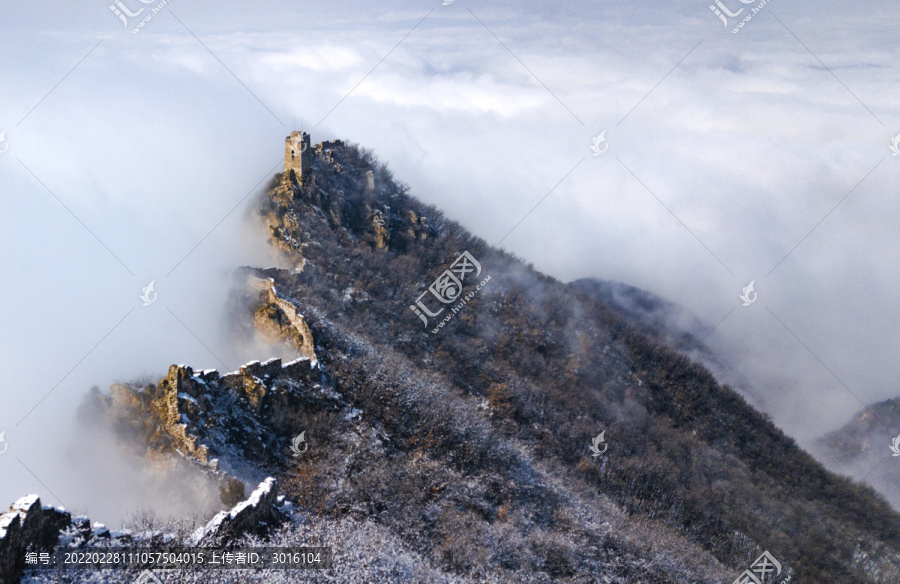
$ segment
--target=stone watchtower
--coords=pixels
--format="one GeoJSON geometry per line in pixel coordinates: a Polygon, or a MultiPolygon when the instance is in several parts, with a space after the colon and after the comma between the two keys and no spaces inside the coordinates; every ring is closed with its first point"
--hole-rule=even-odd
{"type": "Polygon", "coordinates": [[[305,173],[309,170],[312,162],[313,154],[310,137],[309,133],[294,131],[286,138],[285,154],[284,179],[290,179],[292,170],[296,181],[301,182],[305,173]]]}

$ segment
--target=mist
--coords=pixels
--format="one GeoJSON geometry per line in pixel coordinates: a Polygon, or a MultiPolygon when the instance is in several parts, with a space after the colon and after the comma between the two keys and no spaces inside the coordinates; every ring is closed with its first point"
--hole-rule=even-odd
{"type": "MultiPolygon", "coordinates": [[[[890,303],[899,281],[900,238],[895,227],[900,201],[888,195],[900,176],[900,165],[888,146],[900,129],[895,87],[900,76],[894,35],[900,15],[890,2],[824,3],[814,9],[776,0],[734,35],[700,2],[625,5],[518,3],[515,7],[458,0],[447,7],[438,2],[329,3],[300,9],[270,1],[246,4],[171,2],[135,35],[101,2],[76,2],[38,12],[29,4],[4,5],[0,125],[9,147],[0,157],[0,242],[2,246],[0,422],[10,450],[0,458],[0,505],[31,492],[114,525],[150,498],[145,491],[113,502],[95,485],[100,472],[78,464],[74,454],[114,452],[98,438],[83,436],[75,423],[75,410],[88,389],[138,377],[160,378],[172,363],[230,371],[250,359],[266,359],[265,347],[236,346],[227,333],[229,274],[241,265],[276,265],[251,207],[282,162],[284,137],[294,128],[310,131],[314,142],[341,137],[373,150],[412,191],[476,234],[565,282],[589,276],[637,285],[683,307],[710,326],[706,344],[728,368],[720,374],[802,444],[839,426],[864,405],[897,396],[899,320],[890,303]],[[745,307],[737,296],[753,280],[759,300],[745,307]],[[609,150],[595,157],[589,145],[604,130],[609,150]],[[151,280],[159,297],[148,307],[138,297],[151,280]]],[[[140,465],[125,458],[102,469],[103,480],[134,484],[147,480],[140,465]]],[[[161,509],[167,496],[204,497],[174,480],[154,487],[161,509]]]]}

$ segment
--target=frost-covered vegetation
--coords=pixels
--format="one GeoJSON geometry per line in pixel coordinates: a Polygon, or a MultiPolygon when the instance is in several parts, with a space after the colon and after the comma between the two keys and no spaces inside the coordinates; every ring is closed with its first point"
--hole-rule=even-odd
{"type": "Polygon", "coordinates": [[[316,338],[317,352],[337,391],[367,419],[382,446],[368,441],[348,452],[340,428],[328,435],[328,444],[289,469],[297,498],[321,514],[377,519],[446,571],[470,575],[501,574],[512,580],[543,572],[560,580],[611,576],[633,581],[718,581],[734,577],[767,548],[801,581],[892,582],[900,578],[900,518],[875,491],[831,474],[706,369],[642,333],[584,282],[565,286],[474,237],[435,210],[416,202],[368,152],[350,145],[331,154],[337,166],[317,159],[311,178],[284,197],[268,196],[261,207],[274,241],[301,270],[265,271],[306,316],[316,338]],[[436,335],[408,307],[463,250],[475,256],[493,280],[436,335]],[[604,429],[610,447],[601,458],[590,457],[590,439],[604,429]],[[365,171],[373,171],[375,189],[365,188],[365,171]],[[592,527],[594,521],[612,526],[606,531],[592,527]]]}
{"type": "MultiPolygon", "coordinates": [[[[286,397],[307,400],[276,426],[238,392],[230,398],[236,437],[280,427],[258,441],[266,446],[254,462],[280,479],[282,493],[296,504],[289,522],[271,536],[270,545],[331,545],[336,564],[330,572],[229,572],[169,573],[166,582],[523,582],[606,583],[731,582],[765,549],[777,557],[794,581],[893,584],[900,580],[900,517],[872,490],[829,473],[730,388],[723,386],[704,368],[638,330],[589,283],[562,284],[477,239],[433,209],[417,202],[370,153],[350,144],[316,157],[302,185],[276,179],[260,206],[261,217],[292,269],[247,269],[244,275],[272,279],[280,295],[298,309],[311,329],[321,374],[314,392],[301,382],[286,397]],[[492,281],[435,335],[408,307],[464,250],[473,254],[492,281]],[[293,434],[305,429],[310,450],[295,458],[286,447],[293,434]],[[603,430],[609,447],[601,456],[591,456],[591,440],[603,430]]],[[[247,334],[257,310],[257,292],[237,291],[235,336],[247,334]]],[[[126,582],[136,574],[63,574],[61,582],[126,582]]],[[[240,475],[242,448],[223,437],[223,463],[240,475]]],[[[50,575],[30,574],[26,582],[49,581],[50,575]]]]}

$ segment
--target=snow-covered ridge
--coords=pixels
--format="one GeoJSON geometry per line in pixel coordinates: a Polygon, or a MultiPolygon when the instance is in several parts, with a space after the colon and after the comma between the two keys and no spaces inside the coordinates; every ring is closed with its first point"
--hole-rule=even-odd
{"type": "MultiPolygon", "coordinates": [[[[12,503],[9,511],[0,515],[0,584],[18,582],[22,576],[26,551],[51,551],[62,548],[80,548],[102,547],[106,549],[117,546],[146,545],[160,533],[133,533],[126,531],[111,531],[103,524],[90,521],[86,516],[73,517],[65,508],[42,506],[38,494],[31,494],[12,503]]],[[[289,518],[292,506],[278,495],[278,482],[270,476],[257,486],[248,499],[236,505],[229,511],[221,511],[205,526],[197,530],[189,541],[193,545],[213,544],[248,533],[265,536],[275,527],[289,518]]],[[[162,534],[162,541],[173,541],[177,538],[172,534],[162,534]]]]}
{"type": "Polygon", "coordinates": [[[240,533],[266,533],[271,529],[285,520],[287,514],[279,507],[283,506],[283,498],[278,497],[278,485],[276,479],[271,476],[262,481],[246,500],[239,503],[230,510],[217,513],[205,526],[196,530],[190,539],[191,545],[200,545],[206,542],[212,543],[221,538],[240,533]]]}
{"type": "Polygon", "coordinates": [[[301,356],[282,364],[282,358],[271,358],[265,361],[253,360],[242,365],[236,370],[225,373],[220,373],[216,368],[199,370],[195,371],[191,368],[184,365],[177,365],[177,367],[192,370],[192,375],[202,381],[204,381],[209,378],[223,377],[243,374],[246,371],[252,369],[258,365],[268,370],[276,365],[284,370],[290,370],[302,363],[309,363],[309,367],[313,369],[319,367],[318,360],[305,356],[301,356]]]}

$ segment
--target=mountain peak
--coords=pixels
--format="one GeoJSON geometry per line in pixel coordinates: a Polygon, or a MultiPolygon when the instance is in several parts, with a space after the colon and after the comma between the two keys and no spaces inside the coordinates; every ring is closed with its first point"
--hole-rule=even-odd
{"type": "MultiPolygon", "coordinates": [[[[331,576],[345,580],[477,582],[728,582],[762,559],[776,561],[782,579],[893,584],[900,576],[900,517],[875,492],[829,472],[710,371],[664,343],[655,314],[671,309],[639,291],[587,283],[565,284],[540,273],[504,251],[493,248],[418,200],[369,152],[349,142],[322,143],[309,157],[308,136],[300,133],[290,168],[275,177],[257,209],[284,267],[243,268],[234,275],[235,336],[259,335],[300,359],[255,361],[227,374],[174,365],[156,385],[118,387],[109,396],[95,395],[90,420],[120,419],[114,426],[157,455],[181,457],[220,482],[227,506],[213,523],[226,524],[248,485],[274,478],[289,510],[278,513],[280,528],[263,533],[272,541],[299,545],[315,533],[344,556],[369,560],[336,562],[331,576]],[[375,575],[367,566],[395,561],[402,554],[405,568],[375,575]],[[429,293],[427,311],[408,310],[429,293]]],[[[254,490],[252,500],[269,500],[266,488],[254,490]]]]}

